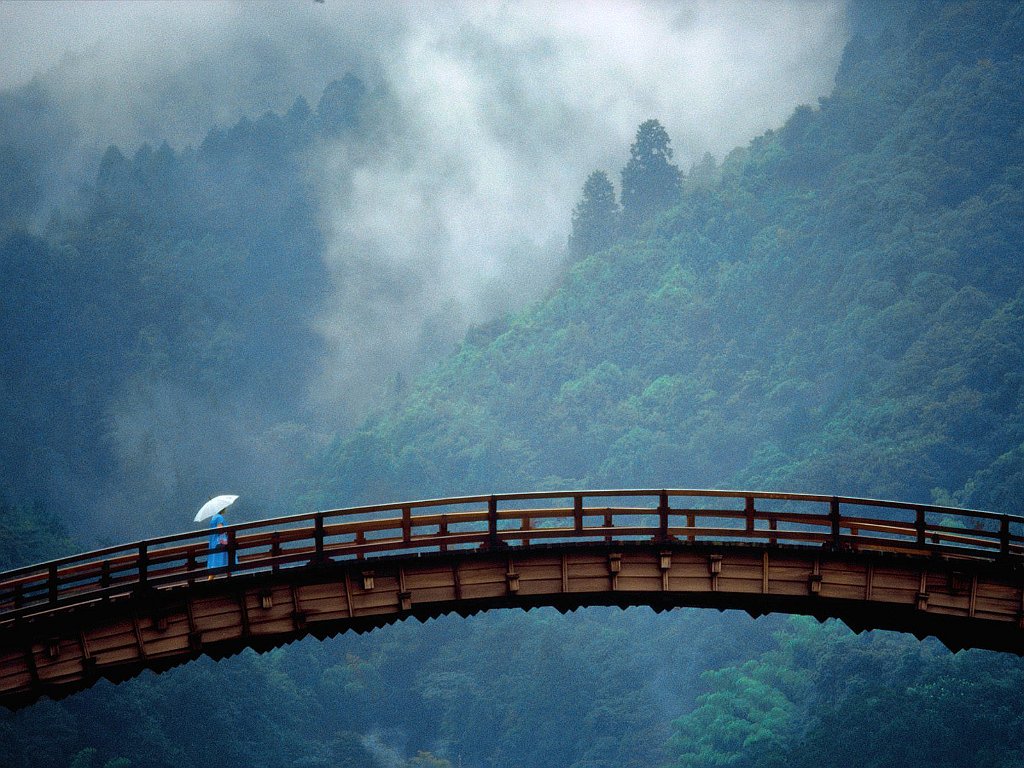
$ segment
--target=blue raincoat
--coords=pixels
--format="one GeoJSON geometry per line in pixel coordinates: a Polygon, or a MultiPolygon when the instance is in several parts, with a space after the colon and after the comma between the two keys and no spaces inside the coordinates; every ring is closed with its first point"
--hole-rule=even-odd
{"type": "Polygon", "coordinates": [[[209,553],[207,557],[207,568],[218,568],[228,566],[228,556],[227,547],[228,539],[227,534],[222,531],[216,531],[217,526],[226,524],[224,516],[218,513],[211,518],[210,522],[210,526],[214,531],[209,538],[209,553]]]}

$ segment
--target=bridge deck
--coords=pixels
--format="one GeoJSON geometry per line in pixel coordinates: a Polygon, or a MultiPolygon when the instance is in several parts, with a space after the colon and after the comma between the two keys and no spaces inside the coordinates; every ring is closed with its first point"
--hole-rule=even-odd
{"type": "Polygon", "coordinates": [[[565,610],[587,605],[707,606],[744,609],[754,614],[781,611],[842,618],[855,629],[886,628],[937,636],[952,648],[983,647],[1024,653],[1024,518],[975,510],[841,497],[733,491],[611,490],[464,497],[333,510],[226,527],[230,566],[212,571],[206,568],[208,530],[164,537],[96,551],[0,574],[0,703],[14,708],[44,695],[58,697],[89,686],[102,676],[120,681],[147,668],[161,670],[206,654],[219,658],[247,647],[266,649],[311,634],[322,637],[350,629],[362,631],[410,616],[424,618],[450,612],[466,614],[490,608],[550,605],[565,610]]]}

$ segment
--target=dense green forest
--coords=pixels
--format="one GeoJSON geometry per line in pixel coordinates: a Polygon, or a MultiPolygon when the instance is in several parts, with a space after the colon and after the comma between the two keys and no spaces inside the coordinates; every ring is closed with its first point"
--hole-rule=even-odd
{"type": "MultiPolygon", "coordinates": [[[[289,434],[312,458],[298,457],[291,486],[309,507],[487,491],[610,486],[743,487],[933,500],[1017,513],[1024,486],[1024,11],[1019,3],[924,2],[850,5],[851,35],[831,94],[728,156],[678,168],[667,132],[654,118],[640,125],[625,168],[594,170],[574,207],[564,277],[540,303],[471,330],[459,348],[398,400],[318,452],[299,424],[289,434]]],[[[850,765],[1024,767],[1024,661],[978,650],[951,654],[938,643],[882,632],[855,635],[839,623],[694,611],[592,609],[566,616],[545,610],[396,625],[373,633],[193,665],[0,716],[0,762],[13,767],[234,766],[686,767],[850,765]]],[[[133,376],[195,387],[231,403],[275,403],[258,426],[280,432],[297,408],[291,375],[315,355],[307,322],[323,280],[307,195],[289,185],[291,149],[335,130],[357,143],[387,132],[366,88],[351,78],[331,87],[315,111],[303,106],[212,134],[196,151],[143,148],[130,159],[111,148],[93,187],[37,235],[18,222],[31,203],[8,194],[3,221],[2,390],[5,503],[0,520],[0,568],[75,546],[32,466],[61,469],[51,450],[103,484],[124,476],[117,453],[102,451],[112,411],[85,406],[130,392],[117,384],[133,376]],[[267,173],[292,202],[232,216],[233,185],[259,185],[267,173]],[[239,372],[207,381],[181,361],[197,354],[239,372]],[[111,270],[130,283],[138,305],[97,292],[111,270]],[[214,269],[227,294],[196,295],[191,275],[214,269]],[[49,416],[60,409],[83,413],[83,421],[61,433],[49,416]]],[[[31,164],[10,150],[0,156],[6,180],[31,164]]],[[[154,509],[165,503],[175,489],[166,483],[153,491],[154,509]]]]}

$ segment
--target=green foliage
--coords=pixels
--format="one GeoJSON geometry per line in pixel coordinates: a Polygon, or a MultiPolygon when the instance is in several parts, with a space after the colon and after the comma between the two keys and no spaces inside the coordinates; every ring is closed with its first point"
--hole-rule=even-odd
{"type": "Polygon", "coordinates": [[[1024,745],[1002,737],[1006,733],[1017,733],[1024,724],[1024,704],[1014,692],[1024,679],[1024,668],[1018,660],[992,653],[962,653],[955,656],[932,644],[879,632],[859,639],[831,624],[819,629],[808,620],[793,620],[776,638],[776,647],[745,663],[705,674],[713,690],[702,696],[697,707],[674,723],[669,745],[673,765],[792,766],[811,768],[827,753],[836,764],[874,766],[901,765],[907,768],[968,765],[1007,766],[1022,764],[1024,745]]]}
{"type": "Polygon", "coordinates": [[[406,765],[410,768],[452,768],[451,762],[442,758],[437,757],[426,751],[420,751],[416,756],[407,761],[406,765]]]}
{"type": "Polygon", "coordinates": [[[605,171],[594,171],[587,179],[584,185],[581,199],[573,211],[572,220],[572,230],[568,247],[570,256],[574,261],[602,250],[610,246],[618,236],[619,230],[620,209],[611,183],[605,171]]]}
{"type": "Polygon", "coordinates": [[[0,502],[0,571],[56,558],[74,552],[74,546],[60,518],[38,505],[10,505],[0,502]]]}
{"type": "Polygon", "coordinates": [[[97,750],[91,747],[82,750],[75,755],[70,764],[69,768],[92,768],[94,758],[96,754],[97,750]]]}
{"type": "Polygon", "coordinates": [[[627,226],[634,227],[677,202],[680,194],[681,174],[677,166],[671,163],[672,155],[668,134],[662,125],[656,120],[651,119],[644,122],[639,126],[634,143],[630,146],[630,158],[622,172],[622,202],[623,216],[627,226]]]}

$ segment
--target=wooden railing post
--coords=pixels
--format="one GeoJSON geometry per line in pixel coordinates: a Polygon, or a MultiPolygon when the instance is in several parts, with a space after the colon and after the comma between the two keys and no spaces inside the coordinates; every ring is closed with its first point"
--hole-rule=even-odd
{"type": "MultiPolygon", "coordinates": [[[[102,563],[101,578],[101,585],[105,592],[112,584],[112,578],[109,559],[104,559],[102,563]]],[[[110,598],[109,594],[104,594],[103,599],[104,602],[108,602],[110,598]]]]}
{"type": "Polygon", "coordinates": [[[753,533],[755,529],[755,515],[754,498],[748,495],[745,499],[746,529],[747,533],[753,533]]]}
{"type": "Polygon", "coordinates": [[[148,569],[149,565],[148,544],[144,542],[139,545],[138,566],[138,581],[140,586],[146,586],[148,581],[148,569]]]}
{"type": "Polygon", "coordinates": [[[47,583],[48,589],[48,599],[51,604],[55,604],[57,602],[59,589],[57,566],[54,564],[50,564],[48,571],[48,579],[47,583]]]}
{"type": "Polygon", "coordinates": [[[488,498],[488,530],[487,549],[499,549],[505,545],[499,538],[497,524],[498,520],[497,509],[497,497],[493,495],[488,498]]]}
{"type": "Polygon", "coordinates": [[[841,524],[840,507],[838,497],[833,496],[830,500],[830,508],[829,517],[831,525],[831,546],[833,550],[839,550],[841,543],[841,524]]]}
{"type": "Polygon", "coordinates": [[[324,532],[325,526],[323,513],[316,513],[314,520],[315,531],[314,535],[315,539],[315,556],[314,560],[316,565],[321,565],[324,561],[324,532]]]}
{"type": "Polygon", "coordinates": [[[1010,523],[1009,518],[1003,516],[1000,521],[1000,553],[1004,556],[1009,556],[1010,552],[1010,523]]]}
{"type": "Polygon", "coordinates": [[[583,529],[583,500],[581,495],[578,494],[573,496],[573,516],[574,532],[581,533],[583,529]]]}
{"type": "Polygon", "coordinates": [[[402,509],[402,532],[403,542],[407,543],[411,543],[411,508],[405,505],[402,509]]]}
{"type": "Polygon", "coordinates": [[[925,510],[920,507],[915,507],[915,525],[917,545],[924,546],[926,542],[925,533],[925,510]]]}
{"type": "Polygon", "coordinates": [[[272,572],[276,573],[279,571],[280,565],[277,561],[281,554],[280,535],[280,531],[276,530],[272,533],[271,555],[274,560],[272,567],[272,572]]]}
{"type": "Polygon", "coordinates": [[[668,531],[669,525],[669,508],[667,491],[662,490],[659,495],[659,504],[658,508],[659,520],[658,531],[656,540],[663,543],[669,541],[669,535],[668,531]]]}
{"type": "Polygon", "coordinates": [[[229,573],[234,570],[236,563],[237,548],[236,533],[233,529],[229,529],[227,534],[228,538],[227,551],[227,568],[229,573]]]}

